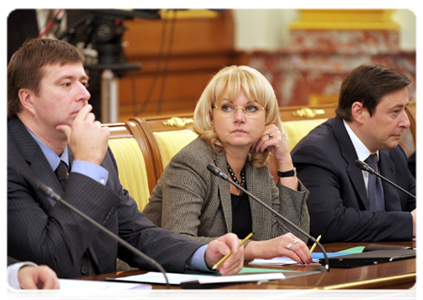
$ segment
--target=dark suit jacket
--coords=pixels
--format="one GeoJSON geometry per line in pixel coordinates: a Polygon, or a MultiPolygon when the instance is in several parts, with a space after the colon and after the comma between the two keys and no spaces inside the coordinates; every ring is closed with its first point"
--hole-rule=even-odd
{"type": "Polygon", "coordinates": [[[116,164],[110,149],[101,165],[109,171],[108,183],[104,186],[81,174],[71,172],[65,193],[60,186],[58,180],[38,145],[18,118],[14,118],[8,121],[8,255],[20,260],[30,261],[50,266],[61,279],[87,275],[87,269],[93,268],[95,273],[115,272],[118,257],[133,266],[143,269],[154,269],[150,265],[130,252],[91,224],[61,204],[57,204],[43,196],[36,188],[37,180],[49,186],[69,203],[154,259],[170,272],[183,272],[187,260],[202,243],[162,229],[152,224],[138,209],[135,202],[122,187],[118,179],[116,164]]]}
{"type": "Polygon", "coordinates": [[[408,161],[408,167],[412,175],[416,178],[416,151],[415,151],[409,156],[408,161]]]}
{"type": "MultiPolygon", "coordinates": [[[[310,192],[307,202],[310,216],[310,231],[313,236],[322,235],[323,242],[405,240],[411,240],[413,236],[413,224],[410,212],[416,207],[415,199],[398,190],[390,184],[383,182],[386,211],[373,212],[369,211],[369,204],[362,172],[354,163],[358,157],[341,118],[337,117],[327,121],[313,130],[296,145],[292,151],[293,162],[297,169],[299,178],[310,192]]],[[[381,174],[415,195],[415,180],[407,168],[407,158],[402,148],[398,146],[393,149],[380,151],[379,165],[381,174]]]]}

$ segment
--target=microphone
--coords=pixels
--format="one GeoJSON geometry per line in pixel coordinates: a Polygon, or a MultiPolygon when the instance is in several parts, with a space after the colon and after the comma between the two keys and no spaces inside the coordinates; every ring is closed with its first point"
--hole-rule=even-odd
{"type": "Polygon", "coordinates": [[[214,175],[224,180],[229,182],[245,193],[251,197],[257,202],[263,206],[285,222],[289,224],[296,229],[309,238],[312,242],[317,244],[321,250],[324,256],[325,267],[324,272],[329,271],[329,263],[326,251],[319,241],[318,241],[298,226],[276,211],[268,205],[246,190],[241,186],[230,179],[228,175],[224,173],[217,167],[212,164],[208,164],[207,169],[214,175]]]}
{"type": "Polygon", "coordinates": [[[227,174],[225,174],[217,167],[212,164],[208,164],[207,168],[210,172],[216,176],[221,178],[225,180],[225,181],[229,181],[230,180],[227,174]]]}
{"type": "Polygon", "coordinates": [[[167,289],[170,289],[168,278],[164,269],[159,263],[136,248],[130,244],[102,225],[67,202],[51,188],[39,182],[37,185],[37,189],[46,196],[64,205],[74,212],[81,216],[103,232],[118,242],[132,252],[147,261],[151,265],[158,269],[163,275],[165,279],[167,289]]]}
{"type": "Polygon", "coordinates": [[[383,176],[372,168],[366,163],[357,159],[354,164],[362,170],[375,175],[392,185],[396,188],[410,196],[416,199],[416,196],[412,194],[408,191],[404,189],[390,180],[383,176]]]}

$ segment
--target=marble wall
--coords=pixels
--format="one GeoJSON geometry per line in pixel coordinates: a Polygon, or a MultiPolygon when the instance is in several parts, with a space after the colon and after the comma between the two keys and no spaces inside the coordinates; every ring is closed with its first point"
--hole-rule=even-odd
{"type": "Polygon", "coordinates": [[[367,30],[293,30],[291,34],[289,46],[283,49],[272,51],[252,51],[248,53],[249,65],[259,70],[267,77],[274,87],[278,96],[280,106],[315,104],[337,101],[337,96],[341,83],[350,70],[361,64],[380,64],[389,66],[410,77],[413,81],[410,87],[410,99],[416,99],[416,51],[400,51],[398,32],[394,31],[378,30],[371,31],[367,30]]]}
{"type": "MultiPolygon", "coordinates": [[[[389,17],[390,11],[382,10],[359,10],[350,12],[337,10],[309,10],[304,12],[305,17],[301,19],[291,28],[288,46],[274,51],[249,51],[248,56],[248,64],[263,73],[271,83],[275,89],[280,106],[305,105],[314,105],[337,102],[339,90],[343,80],[352,69],[363,64],[379,64],[392,67],[411,78],[413,83],[409,86],[410,100],[415,100],[412,108],[415,116],[417,102],[416,95],[416,50],[402,50],[400,46],[400,29],[389,17]]],[[[406,152],[408,156],[416,150],[416,142],[410,129],[405,131],[400,143],[406,152]]]]}

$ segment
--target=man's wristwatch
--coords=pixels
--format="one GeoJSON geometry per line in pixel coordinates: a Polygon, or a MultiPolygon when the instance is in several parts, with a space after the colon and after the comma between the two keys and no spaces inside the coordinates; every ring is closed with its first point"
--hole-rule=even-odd
{"type": "Polygon", "coordinates": [[[288,177],[292,177],[297,175],[296,169],[295,166],[292,170],[284,172],[280,172],[278,169],[277,174],[280,178],[288,177]]]}

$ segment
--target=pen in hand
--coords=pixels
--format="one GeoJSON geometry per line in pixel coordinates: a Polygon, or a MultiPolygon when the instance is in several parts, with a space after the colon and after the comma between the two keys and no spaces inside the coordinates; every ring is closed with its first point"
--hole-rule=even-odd
{"type": "MultiPolygon", "coordinates": [[[[225,261],[232,253],[232,251],[231,251],[226,255],[214,265],[212,269],[214,270],[218,268],[217,267],[225,261]]],[[[246,237],[245,238],[245,239],[240,242],[239,247],[240,247],[248,240],[253,236],[253,232],[251,233],[246,237]]]]}
{"type": "MultiPolygon", "coordinates": [[[[314,243],[311,249],[310,248],[310,252],[311,254],[314,250],[317,244],[317,243],[314,243]]],[[[319,235],[316,240],[318,242],[320,241],[321,237],[321,235],[319,235]]]]}

